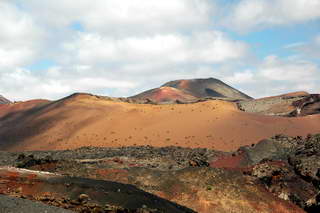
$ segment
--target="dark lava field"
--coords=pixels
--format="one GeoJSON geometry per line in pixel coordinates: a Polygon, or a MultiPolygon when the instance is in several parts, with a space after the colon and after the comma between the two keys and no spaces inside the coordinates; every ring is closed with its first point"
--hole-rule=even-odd
{"type": "MultiPolygon", "coordinates": [[[[78,212],[248,212],[318,212],[320,207],[319,197],[320,175],[320,135],[309,135],[304,138],[279,135],[263,140],[256,144],[242,147],[235,152],[220,152],[208,149],[196,149],[176,147],[166,147],[158,148],[147,146],[112,148],[105,148],[85,147],[74,150],[54,151],[0,152],[0,193],[10,196],[11,201],[7,200],[6,205],[14,202],[22,208],[29,208],[28,202],[32,201],[38,203],[31,208],[48,208],[47,212],[52,211],[52,206],[59,207],[61,212],[73,211],[78,212]]],[[[0,212],[6,212],[6,207],[2,205],[0,212]]],[[[1,196],[0,203],[9,198],[1,196]]]]}

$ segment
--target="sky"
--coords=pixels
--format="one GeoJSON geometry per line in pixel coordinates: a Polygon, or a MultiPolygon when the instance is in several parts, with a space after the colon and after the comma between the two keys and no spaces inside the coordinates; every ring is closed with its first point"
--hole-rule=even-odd
{"type": "Polygon", "coordinates": [[[167,81],[179,79],[206,78],[210,77],[217,78],[255,98],[282,94],[295,91],[307,91],[311,93],[320,93],[320,0],[75,0],[0,0],[0,94],[11,100],[17,101],[41,98],[55,100],[76,92],[84,92],[109,96],[130,96],[151,88],[158,87],[167,81]]]}

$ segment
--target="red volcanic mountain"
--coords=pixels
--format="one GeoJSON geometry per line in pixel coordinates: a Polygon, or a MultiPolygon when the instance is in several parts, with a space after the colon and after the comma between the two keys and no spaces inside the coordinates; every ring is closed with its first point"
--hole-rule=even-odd
{"type": "Polygon", "coordinates": [[[209,78],[207,79],[199,79],[183,80],[179,80],[171,81],[161,86],[163,86],[176,88],[189,93],[198,98],[214,97],[227,98],[237,99],[241,100],[245,100],[252,99],[251,97],[243,93],[232,87],[217,79],[213,78],[209,78]]]}
{"type": "Polygon", "coordinates": [[[186,102],[196,101],[197,100],[207,98],[214,98],[234,100],[251,100],[251,97],[235,89],[221,81],[217,79],[211,78],[206,79],[201,79],[181,80],[171,81],[163,85],[159,88],[153,89],[139,94],[129,98],[144,100],[148,99],[157,103],[168,103],[177,101],[186,102]]]}
{"type": "Polygon", "coordinates": [[[149,100],[158,103],[171,103],[176,100],[184,102],[196,101],[197,99],[196,97],[189,93],[190,92],[180,90],[172,87],[168,87],[164,86],[164,87],[157,88],[149,90],[135,96],[130,97],[133,99],[140,99],[149,100]]]}
{"type": "Polygon", "coordinates": [[[12,102],[2,96],[0,94],[0,104],[8,104],[12,102]]]}

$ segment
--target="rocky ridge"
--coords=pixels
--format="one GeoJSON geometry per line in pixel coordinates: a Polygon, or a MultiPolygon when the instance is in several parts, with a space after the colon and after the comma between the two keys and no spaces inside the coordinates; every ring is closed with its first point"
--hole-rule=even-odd
{"type": "Polygon", "coordinates": [[[319,114],[320,110],[320,94],[310,94],[302,92],[277,96],[264,98],[251,100],[241,101],[237,102],[238,108],[243,111],[252,113],[256,113],[266,115],[276,116],[295,117],[311,115],[315,114],[319,114]]]}

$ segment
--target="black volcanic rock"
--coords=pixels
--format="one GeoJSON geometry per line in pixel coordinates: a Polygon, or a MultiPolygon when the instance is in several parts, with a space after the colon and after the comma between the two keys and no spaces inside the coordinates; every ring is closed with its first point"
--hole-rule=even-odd
{"type": "Polygon", "coordinates": [[[0,195],[0,212],[3,213],[27,213],[36,212],[57,213],[73,213],[73,211],[70,211],[65,209],[59,208],[52,206],[46,205],[42,203],[38,202],[35,202],[25,199],[0,195]]]}
{"type": "Polygon", "coordinates": [[[305,178],[306,180],[310,180],[320,188],[320,134],[319,134],[311,136],[310,134],[304,141],[304,142],[299,145],[295,152],[296,153],[291,154],[289,158],[289,163],[294,167],[298,174],[305,178]]]}
{"type": "Polygon", "coordinates": [[[0,94],[0,104],[8,104],[12,102],[2,96],[0,94]]]}
{"type": "Polygon", "coordinates": [[[263,184],[264,184],[267,190],[272,193],[276,196],[284,200],[286,200],[296,204],[308,212],[319,212],[312,210],[319,209],[319,202],[316,197],[318,196],[318,189],[312,182],[306,180],[296,173],[295,168],[294,168],[283,161],[265,161],[265,162],[255,165],[250,172],[253,177],[257,178],[263,184]]]}
{"type": "Polygon", "coordinates": [[[301,207],[307,212],[320,212],[320,195],[319,191],[320,187],[320,134],[315,135],[310,135],[305,138],[301,137],[290,137],[282,135],[278,135],[268,139],[260,141],[259,143],[253,146],[242,147],[238,152],[240,152],[246,157],[242,160],[241,165],[245,172],[253,177],[258,179],[262,184],[264,184],[267,190],[276,196],[284,200],[287,200],[301,207]]]}
{"type": "Polygon", "coordinates": [[[252,99],[251,97],[243,93],[232,87],[217,79],[213,78],[210,78],[206,79],[197,79],[183,80],[179,80],[171,81],[162,85],[162,87],[166,86],[167,87],[171,87],[179,89],[187,92],[198,98],[214,97],[225,98],[229,98],[243,100],[248,100],[252,99]]]}

